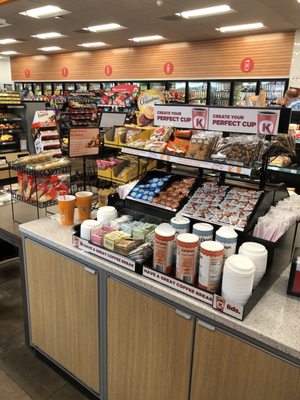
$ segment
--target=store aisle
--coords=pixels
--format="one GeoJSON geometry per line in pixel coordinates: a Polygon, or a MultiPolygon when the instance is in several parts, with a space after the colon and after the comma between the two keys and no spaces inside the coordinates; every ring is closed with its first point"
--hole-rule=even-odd
{"type": "Polygon", "coordinates": [[[25,345],[24,339],[23,315],[19,263],[17,259],[13,259],[9,261],[0,262],[0,389],[1,393],[0,398],[7,400],[86,400],[86,397],[53,370],[35,356],[33,352],[25,345]]]}

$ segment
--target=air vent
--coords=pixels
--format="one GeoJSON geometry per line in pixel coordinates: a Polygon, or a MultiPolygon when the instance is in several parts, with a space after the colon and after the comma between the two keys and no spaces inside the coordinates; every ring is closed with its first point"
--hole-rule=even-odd
{"type": "Polygon", "coordinates": [[[183,18],[180,16],[178,16],[174,14],[174,15],[165,16],[161,17],[158,17],[159,19],[167,22],[171,22],[180,20],[183,18]]]}

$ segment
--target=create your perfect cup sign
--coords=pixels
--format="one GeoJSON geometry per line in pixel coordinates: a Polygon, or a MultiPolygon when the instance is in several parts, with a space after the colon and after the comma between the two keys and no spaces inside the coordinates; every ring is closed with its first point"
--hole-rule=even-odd
{"type": "Polygon", "coordinates": [[[226,132],[247,133],[256,134],[273,135],[277,133],[279,124],[280,114],[280,110],[257,109],[233,108],[196,107],[166,106],[155,105],[154,116],[154,124],[158,125],[173,126],[178,128],[195,129],[201,129],[216,130],[226,132]]]}

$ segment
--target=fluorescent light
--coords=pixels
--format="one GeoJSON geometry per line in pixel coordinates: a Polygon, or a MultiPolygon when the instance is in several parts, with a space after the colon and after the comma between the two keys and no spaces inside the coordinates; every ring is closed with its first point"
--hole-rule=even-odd
{"type": "Polygon", "coordinates": [[[0,44],[3,45],[15,43],[19,43],[18,42],[16,39],[8,38],[6,39],[2,39],[0,40],[0,44]]]}
{"type": "Polygon", "coordinates": [[[70,11],[64,10],[59,7],[51,5],[47,5],[47,6],[40,7],[32,9],[26,10],[28,11],[20,12],[19,14],[39,19],[48,18],[58,16],[70,13],[70,11]]]}
{"type": "Polygon", "coordinates": [[[38,48],[38,50],[49,52],[51,51],[64,50],[60,47],[56,46],[48,46],[50,47],[46,47],[38,48]]]}
{"type": "Polygon", "coordinates": [[[211,15],[220,14],[232,11],[234,11],[230,6],[226,5],[219,5],[221,6],[216,6],[191,10],[181,12],[175,14],[177,15],[187,19],[189,18],[207,16],[211,15]]]}
{"type": "Polygon", "coordinates": [[[107,44],[103,42],[91,42],[89,43],[84,43],[78,44],[78,46],[85,47],[99,47],[104,46],[107,44]]]}
{"type": "Polygon", "coordinates": [[[19,54],[15,51],[4,51],[0,53],[0,54],[5,55],[12,55],[19,54]]]}
{"type": "Polygon", "coordinates": [[[32,37],[42,39],[50,39],[54,38],[65,37],[65,36],[57,32],[50,32],[46,33],[33,35],[30,36],[32,37]]]}
{"type": "Polygon", "coordinates": [[[137,37],[129,39],[131,41],[137,42],[152,41],[161,40],[165,39],[165,38],[159,35],[153,35],[151,36],[137,37]]]}
{"type": "Polygon", "coordinates": [[[120,29],[124,29],[125,27],[120,25],[116,23],[107,23],[109,24],[104,24],[100,25],[92,26],[84,28],[83,29],[88,31],[95,32],[100,32],[111,31],[120,29]]]}
{"type": "Polygon", "coordinates": [[[228,26],[217,28],[215,29],[223,33],[231,32],[244,31],[249,30],[253,30],[265,28],[265,26],[261,23],[260,22],[258,23],[244,24],[240,25],[228,26]]]}

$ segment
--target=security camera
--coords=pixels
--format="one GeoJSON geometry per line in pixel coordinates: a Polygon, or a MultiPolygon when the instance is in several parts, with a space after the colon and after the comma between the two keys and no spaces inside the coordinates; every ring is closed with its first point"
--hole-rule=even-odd
{"type": "Polygon", "coordinates": [[[165,3],[161,0],[157,0],[156,2],[157,6],[161,6],[165,3]]]}

